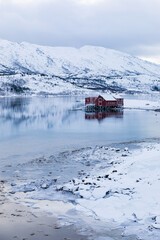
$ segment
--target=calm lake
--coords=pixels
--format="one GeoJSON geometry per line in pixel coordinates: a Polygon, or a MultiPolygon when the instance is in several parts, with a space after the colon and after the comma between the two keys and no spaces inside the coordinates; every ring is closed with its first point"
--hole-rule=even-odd
{"type": "Polygon", "coordinates": [[[56,152],[80,147],[104,144],[125,142],[135,140],[141,140],[147,138],[155,138],[160,136],[160,130],[159,113],[156,114],[154,111],[126,110],[116,113],[97,114],[85,113],[84,109],[84,97],[62,97],[42,98],[44,97],[21,98],[15,97],[17,98],[0,98],[0,154],[1,164],[5,164],[11,162],[17,163],[23,161],[27,161],[28,159],[43,155],[47,156],[56,152]]]}

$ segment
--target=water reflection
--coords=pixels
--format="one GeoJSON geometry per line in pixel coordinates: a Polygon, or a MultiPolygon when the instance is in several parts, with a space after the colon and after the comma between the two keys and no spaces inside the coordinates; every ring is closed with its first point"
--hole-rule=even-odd
{"type": "Polygon", "coordinates": [[[69,117],[71,115],[70,110],[71,110],[82,105],[78,100],[73,102],[70,98],[63,97],[59,98],[49,98],[51,99],[43,98],[6,98],[0,99],[0,129],[3,133],[3,129],[1,129],[2,124],[4,129],[8,124],[12,129],[16,128],[20,128],[24,130],[35,129],[51,129],[64,124],[64,123],[69,117]]]}
{"type": "Polygon", "coordinates": [[[88,120],[93,120],[98,119],[96,120],[101,121],[106,118],[112,117],[119,118],[123,118],[123,111],[112,111],[108,112],[86,112],[85,115],[85,119],[88,120]]]}
{"type": "Polygon", "coordinates": [[[11,110],[14,112],[21,112],[26,111],[26,106],[29,104],[30,100],[29,98],[3,98],[1,99],[0,100],[0,105],[1,109],[6,110],[4,109],[11,110]]]}

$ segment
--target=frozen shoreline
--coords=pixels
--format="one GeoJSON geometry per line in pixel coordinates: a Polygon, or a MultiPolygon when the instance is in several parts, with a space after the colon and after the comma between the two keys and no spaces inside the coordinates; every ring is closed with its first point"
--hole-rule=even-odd
{"type": "MultiPolygon", "coordinates": [[[[159,240],[160,236],[160,205],[159,200],[160,196],[158,191],[160,178],[159,172],[160,164],[160,139],[144,142],[123,143],[116,146],[104,146],[77,150],[71,153],[67,152],[63,153],[64,159],[68,153],[69,159],[73,158],[76,162],[80,163],[84,162],[85,167],[81,172],[79,168],[78,176],[74,178],[71,176],[70,180],[60,184],[52,178],[47,177],[41,181],[33,179],[28,179],[12,184],[12,196],[16,197],[15,192],[25,192],[25,198],[24,203],[29,199],[34,202],[33,207],[38,207],[42,210],[54,214],[56,208],[44,201],[48,199],[50,203],[56,201],[74,202],[74,211],[78,211],[85,215],[91,216],[104,223],[116,224],[120,230],[122,228],[121,237],[131,238],[128,237],[137,233],[137,239],[152,240],[159,240]]],[[[21,166],[24,171],[32,166],[36,167],[39,171],[47,166],[46,161],[34,161],[21,166]]],[[[101,237],[105,237],[105,233],[101,233],[101,237]]],[[[17,200],[22,202],[22,198],[17,200]]]]}
{"type": "Polygon", "coordinates": [[[89,238],[84,234],[78,233],[76,228],[72,225],[68,226],[60,226],[58,223],[56,218],[47,214],[43,212],[38,209],[34,209],[30,206],[25,205],[21,204],[14,200],[14,201],[5,196],[9,195],[5,191],[5,189],[2,182],[0,184],[0,203],[1,207],[0,214],[0,239],[7,240],[11,239],[24,240],[34,239],[37,240],[45,240],[43,239],[51,240],[55,239],[58,240],[65,239],[76,240],[85,240],[89,238]]]}
{"type": "Polygon", "coordinates": [[[122,150],[117,148],[107,149],[104,146],[103,153],[103,158],[106,155],[108,150],[116,153],[109,161],[107,164],[111,166],[98,165],[88,174],[81,178],[74,179],[63,187],[63,191],[73,192],[74,195],[78,196],[77,203],[77,208],[83,208],[91,211],[98,218],[103,221],[116,223],[124,227],[123,236],[128,236],[136,233],[139,239],[150,240],[158,240],[160,237],[160,205],[159,201],[160,197],[159,188],[160,174],[159,176],[160,161],[159,163],[160,155],[160,143],[142,143],[137,145],[140,149],[129,150],[127,147],[122,150]],[[120,154],[122,156],[115,156],[120,154]]]}
{"type": "MultiPolygon", "coordinates": [[[[160,178],[159,171],[160,165],[159,161],[160,157],[160,144],[147,144],[145,143],[141,145],[139,150],[130,151],[126,148],[120,157],[113,157],[110,162],[111,166],[107,171],[106,167],[102,170],[100,166],[89,174],[81,179],[76,179],[65,186],[65,191],[73,191],[73,193],[81,197],[76,201],[80,206],[90,210],[100,219],[113,222],[119,223],[120,226],[124,226],[124,236],[135,234],[141,239],[147,240],[151,239],[158,240],[160,237],[160,205],[159,203],[160,195],[158,190],[160,178]]],[[[119,151],[117,148],[115,151],[119,151]]]]}

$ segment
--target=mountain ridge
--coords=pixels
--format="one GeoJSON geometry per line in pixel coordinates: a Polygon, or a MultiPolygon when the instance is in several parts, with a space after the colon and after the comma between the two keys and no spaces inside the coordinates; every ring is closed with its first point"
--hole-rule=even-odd
{"type": "Polygon", "coordinates": [[[102,47],[92,46],[87,45],[80,48],[64,47],[52,47],[42,46],[25,42],[19,43],[12,42],[0,39],[0,86],[1,92],[11,91],[10,84],[14,84],[14,82],[20,78],[22,80],[20,86],[25,86],[23,87],[31,90],[29,92],[48,91],[44,85],[43,85],[42,89],[33,87],[32,81],[39,81],[50,82],[50,93],[57,93],[55,84],[60,84],[62,88],[62,93],[64,89],[62,86],[68,84],[68,90],[74,88],[76,91],[84,89],[90,89],[111,90],[109,86],[118,90],[118,89],[122,91],[132,89],[145,91],[146,90],[159,89],[160,79],[160,65],[146,61],[122,52],[115,50],[102,47]]]}

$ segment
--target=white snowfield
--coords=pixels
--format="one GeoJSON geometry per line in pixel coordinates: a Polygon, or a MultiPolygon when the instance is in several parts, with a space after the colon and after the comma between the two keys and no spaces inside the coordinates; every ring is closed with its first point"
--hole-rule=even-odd
{"type": "Polygon", "coordinates": [[[76,179],[65,185],[64,189],[71,192],[80,197],[76,202],[81,206],[76,208],[82,210],[82,208],[89,210],[94,213],[96,217],[107,222],[119,223],[119,226],[124,227],[124,236],[137,234],[137,239],[150,240],[160,240],[160,193],[159,189],[160,183],[160,144],[158,143],[152,144],[145,143],[138,145],[142,148],[130,151],[126,148],[123,150],[113,148],[112,149],[104,148],[95,152],[95,156],[99,153],[100,158],[110,158],[108,165],[108,167],[103,165],[97,165],[92,172],[80,179],[76,179]],[[113,153],[113,157],[111,157],[111,150],[113,153]]]}
{"type": "Polygon", "coordinates": [[[75,90],[80,91],[87,88],[107,89],[107,86],[117,87],[139,91],[148,91],[152,89],[156,90],[160,88],[160,66],[140,59],[131,55],[110,49],[102,48],[104,47],[86,46],[78,49],[69,47],[50,47],[31,44],[25,42],[19,43],[10,42],[5,40],[0,40],[0,87],[2,91],[7,83],[13,83],[25,88],[29,88],[30,92],[40,92],[42,91],[50,93],[61,93],[65,91],[65,89],[70,89],[71,92],[75,90]]]}

